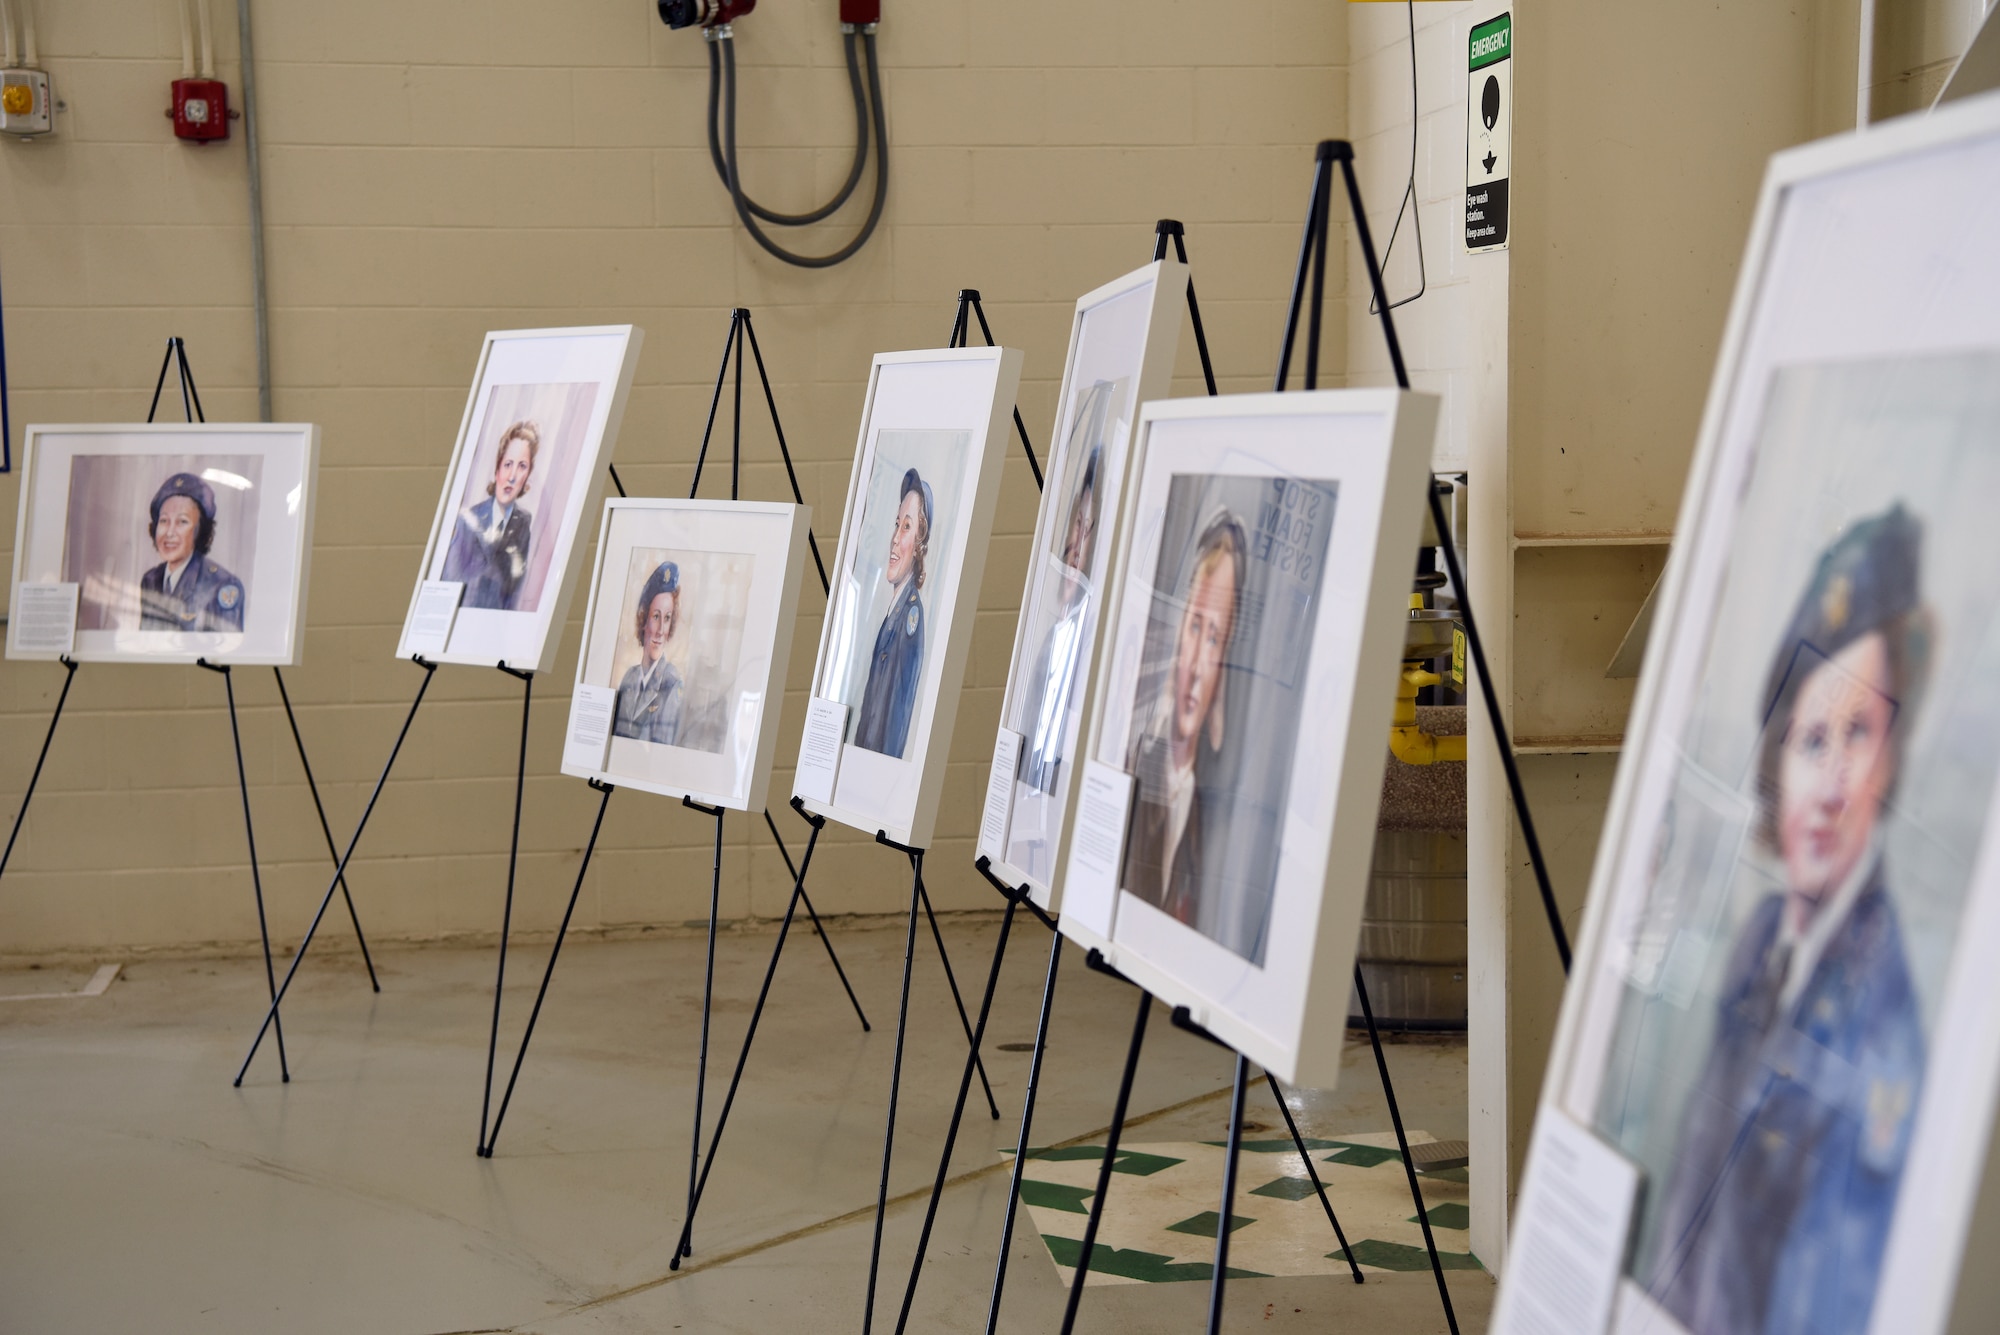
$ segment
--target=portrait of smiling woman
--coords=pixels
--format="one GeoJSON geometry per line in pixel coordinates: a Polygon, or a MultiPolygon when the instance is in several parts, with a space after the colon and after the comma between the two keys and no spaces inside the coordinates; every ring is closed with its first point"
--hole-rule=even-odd
{"type": "Polygon", "coordinates": [[[485,484],[486,499],[460,509],[445,559],[443,579],[464,584],[463,607],[513,610],[528,567],[532,515],[516,503],[529,493],[530,480],[541,445],[541,431],[534,422],[523,420],[509,425],[500,437],[491,478],[485,484]]]}
{"type": "Polygon", "coordinates": [[[151,501],[148,535],[161,562],[144,573],[140,585],[140,629],[217,632],[243,630],[246,600],[243,582],[209,555],[217,533],[216,500],[212,486],[191,472],[177,472],[163,482],[151,501]]]}

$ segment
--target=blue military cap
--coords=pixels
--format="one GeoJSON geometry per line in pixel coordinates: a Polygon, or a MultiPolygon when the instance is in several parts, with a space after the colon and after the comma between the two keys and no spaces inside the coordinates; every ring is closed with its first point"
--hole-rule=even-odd
{"type": "Polygon", "coordinates": [[[672,561],[664,561],[650,573],[637,604],[638,613],[643,616],[649,611],[655,598],[663,594],[677,594],[679,585],[678,566],[672,561]]]}
{"type": "Polygon", "coordinates": [[[933,525],[933,490],[929,483],[925,482],[915,468],[909,468],[904,475],[899,494],[899,506],[902,497],[914,493],[919,494],[925,525],[927,530],[933,525]]]}
{"type": "Polygon", "coordinates": [[[1888,510],[1856,522],[1822,553],[1781,641],[1764,697],[1766,718],[1772,716],[1786,691],[1796,689],[1801,679],[1793,676],[1798,653],[1807,648],[1829,658],[1868,634],[1882,630],[1919,609],[1922,526],[1899,502],[1888,510]]]}
{"type": "Polygon", "coordinates": [[[169,477],[160,487],[151,501],[150,510],[151,519],[157,523],[162,505],[170,497],[181,496],[193,500],[205,518],[213,523],[216,509],[213,489],[204,481],[192,473],[180,472],[169,477]]]}

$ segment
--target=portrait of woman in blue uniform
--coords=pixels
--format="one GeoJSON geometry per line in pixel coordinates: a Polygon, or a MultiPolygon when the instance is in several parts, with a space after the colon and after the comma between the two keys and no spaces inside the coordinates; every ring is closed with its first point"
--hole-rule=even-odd
{"type": "Polygon", "coordinates": [[[663,561],[652,571],[642,589],[634,613],[634,624],[642,661],[627,669],[618,685],[612,735],[658,745],[678,745],[685,697],[680,671],[666,657],[679,625],[680,571],[675,561],[663,561]]]}
{"type": "Polygon", "coordinates": [[[921,594],[925,580],[934,508],[933,490],[914,467],[905,470],[901,483],[884,573],[892,591],[889,608],[877,631],[851,744],[899,759],[904,757],[923,666],[925,639],[925,609],[921,594]]]}
{"type": "Polygon", "coordinates": [[[242,632],[247,594],[242,580],[209,556],[217,534],[216,498],[211,485],[191,472],[176,472],[161,484],[151,501],[147,534],[160,561],[142,575],[140,585],[140,629],[200,632],[242,632]]]}
{"type": "Polygon", "coordinates": [[[521,420],[508,425],[499,439],[492,476],[485,484],[486,499],[460,509],[452,531],[441,579],[465,584],[461,607],[514,611],[528,566],[532,515],[517,503],[530,492],[530,480],[541,445],[541,431],[533,421],[521,420]]]}
{"type": "Polygon", "coordinates": [[[1655,1299],[1694,1332],[1835,1332],[1865,1330],[1927,1064],[1925,1033],[1884,845],[1884,825],[1899,781],[1906,738],[1924,699],[1933,630],[1921,596],[1923,533],[1919,522],[1899,504],[1856,522],[1823,552],[1769,666],[1756,768],[1757,836],[1774,855],[1783,881],[1753,905],[1729,947],[1708,1051],[1684,1114],[1677,1161],[1663,1184],[1658,1241],[1645,1282],[1655,1299]]]}

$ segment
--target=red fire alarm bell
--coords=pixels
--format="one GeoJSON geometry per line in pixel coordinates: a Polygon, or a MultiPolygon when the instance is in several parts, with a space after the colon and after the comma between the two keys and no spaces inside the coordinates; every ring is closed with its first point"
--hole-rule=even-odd
{"type": "Polygon", "coordinates": [[[229,134],[230,113],[227,98],[227,86],[222,81],[208,78],[183,78],[172,81],[172,117],[175,136],[197,142],[226,139],[229,134]]]}

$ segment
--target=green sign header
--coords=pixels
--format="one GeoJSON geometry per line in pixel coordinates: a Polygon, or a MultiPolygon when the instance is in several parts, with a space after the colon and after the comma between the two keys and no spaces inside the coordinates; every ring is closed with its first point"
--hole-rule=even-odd
{"type": "Polygon", "coordinates": [[[1505,13],[1472,29],[1470,36],[1469,69],[1474,71],[1509,58],[1511,54],[1511,14],[1505,13]]]}

